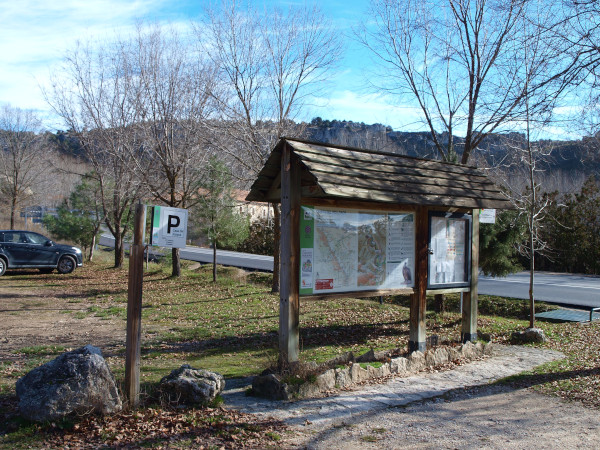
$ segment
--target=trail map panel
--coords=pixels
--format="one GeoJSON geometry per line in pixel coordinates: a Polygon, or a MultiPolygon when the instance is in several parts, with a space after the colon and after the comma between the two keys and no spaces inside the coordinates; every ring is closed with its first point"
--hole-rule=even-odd
{"type": "Polygon", "coordinates": [[[428,283],[430,287],[453,286],[466,286],[469,282],[469,255],[470,241],[470,216],[446,217],[431,215],[430,220],[430,247],[428,283]]]}
{"type": "Polygon", "coordinates": [[[300,294],[305,295],[366,290],[395,289],[414,286],[415,237],[414,214],[402,212],[391,213],[363,210],[302,206],[300,230],[301,259],[300,264],[300,294]]]}

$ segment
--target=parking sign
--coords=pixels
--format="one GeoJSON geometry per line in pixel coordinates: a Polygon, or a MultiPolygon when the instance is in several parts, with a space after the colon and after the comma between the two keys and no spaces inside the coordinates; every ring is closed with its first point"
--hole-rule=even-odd
{"type": "Polygon", "coordinates": [[[150,244],[154,246],[173,248],[184,248],[186,246],[188,211],[184,209],[160,206],[154,206],[152,221],[151,238],[150,244]]]}

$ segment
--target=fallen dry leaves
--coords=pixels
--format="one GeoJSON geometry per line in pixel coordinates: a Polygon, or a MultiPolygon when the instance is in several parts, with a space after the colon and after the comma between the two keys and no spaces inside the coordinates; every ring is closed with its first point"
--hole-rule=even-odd
{"type": "Polygon", "coordinates": [[[39,430],[45,435],[41,446],[51,448],[137,448],[150,446],[154,448],[221,448],[225,449],[242,448],[266,448],[275,446],[285,428],[284,424],[273,419],[259,419],[255,416],[221,408],[210,408],[166,410],[162,408],[147,408],[132,412],[127,412],[105,417],[89,416],[68,429],[52,424],[39,430]]]}

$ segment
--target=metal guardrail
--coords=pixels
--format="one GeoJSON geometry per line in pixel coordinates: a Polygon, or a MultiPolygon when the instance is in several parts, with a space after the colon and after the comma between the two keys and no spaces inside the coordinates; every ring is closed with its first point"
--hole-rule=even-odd
{"type": "Polygon", "coordinates": [[[592,322],[594,320],[593,315],[596,312],[600,312],[600,307],[596,308],[591,308],[590,311],[590,317],[589,321],[592,322]]]}

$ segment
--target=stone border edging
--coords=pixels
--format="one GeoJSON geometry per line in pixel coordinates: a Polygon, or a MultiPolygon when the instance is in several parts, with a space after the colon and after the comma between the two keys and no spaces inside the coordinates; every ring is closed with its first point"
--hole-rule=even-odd
{"type": "Polygon", "coordinates": [[[316,376],[316,380],[312,382],[307,382],[297,385],[282,382],[280,376],[273,374],[254,377],[252,385],[253,393],[258,396],[278,400],[284,400],[314,398],[328,391],[349,387],[365,381],[386,377],[392,375],[407,376],[426,369],[458,361],[468,361],[486,355],[492,355],[494,344],[478,342],[475,344],[468,342],[458,347],[440,347],[424,352],[415,351],[407,357],[401,357],[393,358],[379,367],[368,365],[366,369],[356,362],[345,368],[331,368],[316,376]]]}

